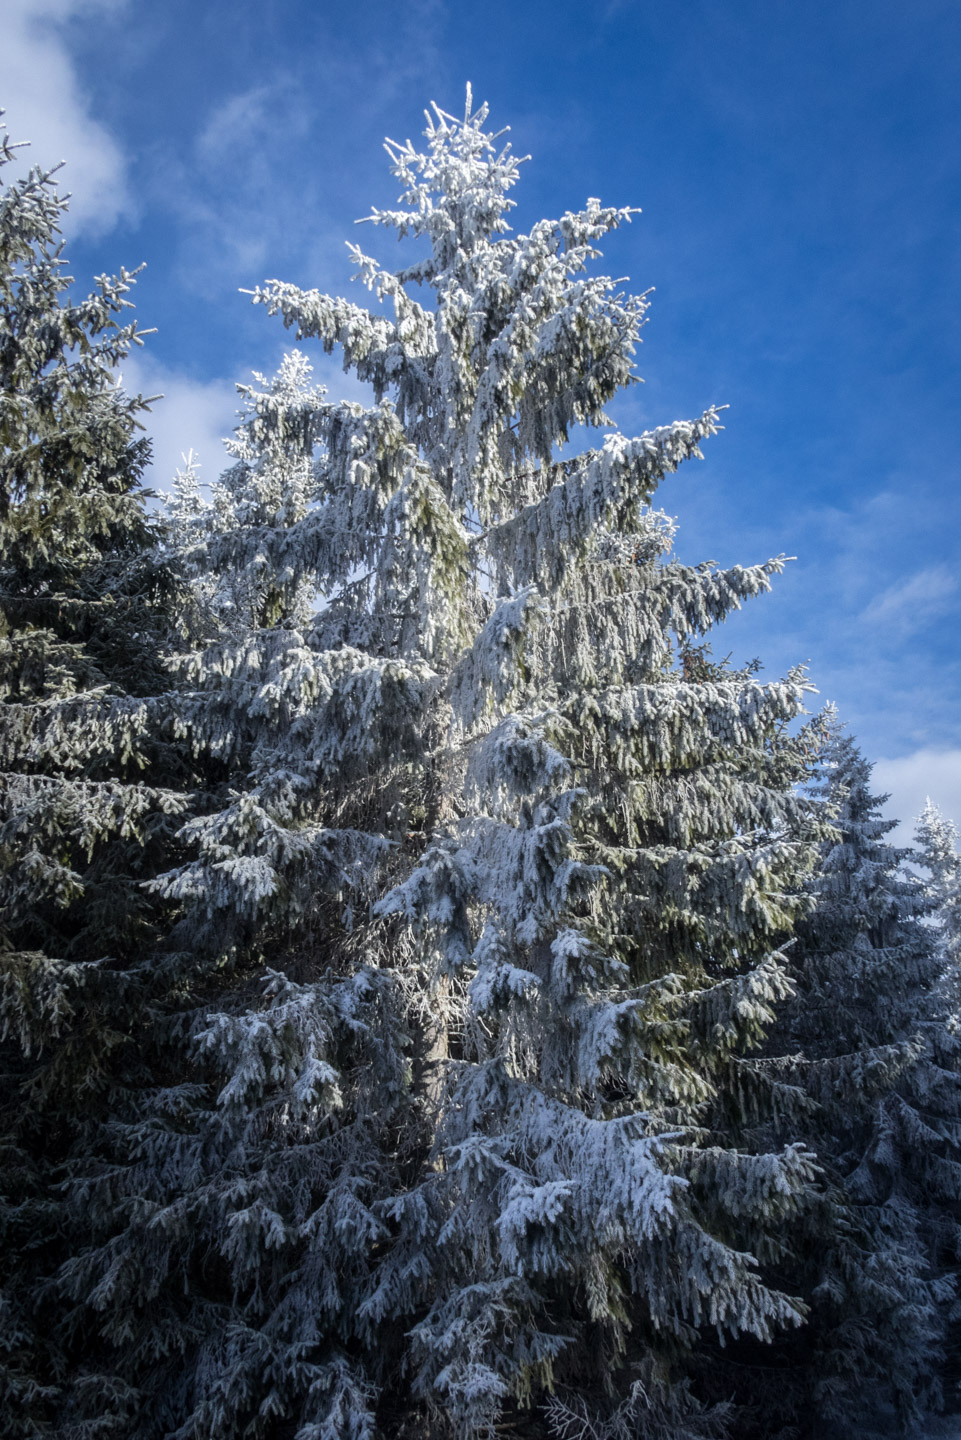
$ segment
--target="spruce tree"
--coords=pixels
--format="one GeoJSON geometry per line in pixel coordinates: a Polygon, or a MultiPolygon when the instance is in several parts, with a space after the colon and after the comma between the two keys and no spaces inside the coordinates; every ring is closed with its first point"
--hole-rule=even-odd
{"type": "Polygon", "coordinates": [[[179,480],[170,545],[196,578],[192,644],[177,658],[179,735],[210,779],[209,808],[180,832],[191,855],[152,886],[183,912],[176,943],[192,947],[193,979],[144,1123],[111,1134],[111,1157],[76,1185],[95,1241],[63,1271],[110,1385],[137,1388],[135,1437],[347,1437],[573,1433],[583,1412],[674,1438],[722,1427],[724,1406],[705,1408],[689,1378],[699,1334],[773,1336],[803,1320],[804,1305],[760,1274],[782,1254],[785,1219],[810,1202],[816,1174],[804,1145],[765,1142],[794,1096],[757,1054],[790,985],[781,948],[801,907],[819,825],[817,806],[795,788],[808,772],[806,737],[788,733],[810,687],[800,671],[775,682],[713,664],[701,638],[782,569],[783,558],[747,567],[687,566],[673,555],[673,523],[649,505],[655,490],[719,428],[716,410],[627,439],[611,427],[603,408],[627,384],[647,303],[591,272],[599,241],[633,214],[597,202],[515,236],[506,224],[519,163],[469,103],[462,121],[434,109],[425,147],[388,145],[402,207],[370,219],[419,240],[420,259],[392,273],[354,247],[358,275],[394,315],[271,281],[253,297],[305,339],[317,339],[374,389],[370,405],[327,400],[299,352],[246,388],[231,464],[206,502],[189,471],[179,480]],[[606,429],[594,447],[565,456],[574,426],[606,429]]]}
{"type": "MultiPolygon", "coordinates": [[[[0,1295],[0,1406],[5,1434],[37,1436],[63,1408],[62,1385],[78,1352],[49,1284],[57,1266],[88,1238],[82,1212],[69,1215],[62,1188],[97,1122],[123,1113],[125,1091],[150,1075],[137,1043],[145,1005],[158,980],[139,963],[162,931],[161,905],[144,891],[141,881],[171,863],[171,843],[184,807],[173,751],[157,735],[149,697],[168,686],[160,660],[174,587],[171,570],[156,558],[158,536],[139,481],[149,451],[138,421],[146,402],[121,390],[114,371],[140,337],[128,316],[133,275],[101,276],[93,293],[74,299],[59,244],[58,223],[66,206],[50,174],[36,170],[0,189],[0,888],[0,1248],[4,1256],[0,1295]]],[[[12,164],[16,148],[3,136],[0,167],[12,164]]],[[[92,1396],[93,1414],[111,1406],[92,1396]]]]}
{"type": "Polygon", "coordinates": [[[905,863],[916,858],[910,849],[892,846],[885,838],[897,823],[880,815],[887,796],[871,793],[871,768],[852,739],[837,730],[823,757],[820,790],[838,832],[824,844],[814,911],[800,922],[791,958],[796,990],[768,1041],[773,1064],[812,1101],[805,1120],[790,1131],[815,1150],[824,1176],[823,1192],[801,1218],[784,1278],[810,1302],[809,1324],[776,1357],[755,1355],[750,1380],[765,1437],[786,1425],[819,1435],[868,1430],[893,1409],[902,1430],[912,1430],[938,1403],[958,1237],[956,1219],[961,1190],[959,1043],[948,1022],[948,997],[924,884],[905,863]]]}
{"type": "Polygon", "coordinates": [[[928,799],[917,823],[916,842],[919,863],[928,871],[929,896],[933,907],[932,920],[939,930],[942,953],[946,968],[945,983],[953,987],[956,995],[961,987],[961,856],[958,849],[959,840],[957,827],[928,799]]]}

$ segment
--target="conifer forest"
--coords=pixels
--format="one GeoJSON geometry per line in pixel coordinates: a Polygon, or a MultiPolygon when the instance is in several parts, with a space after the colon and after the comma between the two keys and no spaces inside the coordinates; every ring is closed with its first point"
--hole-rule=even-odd
{"type": "Polygon", "coordinates": [[[723,441],[717,409],[628,437],[604,410],[629,385],[648,301],[602,273],[603,239],[633,215],[595,200],[519,234],[509,224],[519,163],[469,95],[462,118],[432,109],[423,143],[388,145],[399,208],[368,216],[400,237],[407,264],[394,271],[350,246],[367,305],[268,279],[249,298],[292,333],[278,373],[241,377],[238,422],[219,479],[205,486],[189,461],[161,496],[144,489],[146,400],[119,382],[124,360],[142,341],[132,306],[135,272],[75,281],[62,251],[60,178],[28,166],[8,139],[0,151],[0,1032],[0,1433],[12,1440],[810,1440],[928,1434],[961,1409],[961,860],[955,826],[929,804],[910,849],[893,845],[868,758],[802,667],[782,676],[721,659],[715,630],[778,583],[785,555],[724,567],[687,554],[669,508],[674,473],[723,441]],[[344,401],[314,382],[310,357],[335,351],[369,398],[344,401]]]}

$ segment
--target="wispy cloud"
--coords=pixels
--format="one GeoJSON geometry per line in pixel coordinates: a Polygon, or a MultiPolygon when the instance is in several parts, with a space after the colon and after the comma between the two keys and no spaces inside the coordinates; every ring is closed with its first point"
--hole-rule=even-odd
{"type": "MultiPolygon", "coordinates": [[[[957,695],[961,674],[955,624],[961,596],[960,507],[952,459],[923,477],[891,470],[881,487],[858,493],[853,486],[846,505],[829,495],[821,504],[776,508],[766,493],[767,517],[730,466],[725,472],[725,436],[705,449],[706,465],[693,467],[664,489],[662,503],[680,515],[680,553],[688,560],[711,554],[724,563],[754,561],[782,549],[799,557],[774,584],[773,592],[731,619],[717,643],[741,658],[759,654],[769,673],[782,673],[793,663],[807,660],[822,697],[835,701],[870,758],[912,750],[943,751],[961,745],[957,695]]],[[[738,440],[732,424],[730,442],[738,440]]]]}
{"type": "MultiPolygon", "coordinates": [[[[267,84],[260,84],[225,98],[212,109],[195,143],[198,158],[207,165],[219,168],[227,164],[233,169],[241,167],[249,171],[252,163],[256,170],[265,152],[282,143],[302,139],[309,129],[310,111],[303,93],[289,78],[267,84]]],[[[273,166],[268,162],[264,171],[265,177],[272,173],[273,166]]]]}
{"type": "Polygon", "coordinates": [[[925,568],[898,581],[886,589],[866,607],[860,618],[869,624],[895,627],[903,633],[918,629],[943,612],[958,589],[958,577],[945,565],[941,564],[925,568]]]}
{"type": "Polygon", "coordinates": [[[88,96],[83,92],[63,34],[65,23],[93,12],[121,9],[127,0],[7,0],[3,8],[3,40],[0,49],[0,100],[11,139],[31,142],[22,165],[39,164],[48,169],[66,160],[61,189],[72,192],[70,209],[64,228],[75,235],[80,231],[93,236],[107,233],[131,207],[124,155],[117,141],[91,112],[88,96]]]}
{"type": "Polygon", "coordinates": [[[443,0],[414,0],[391,14],[389,29],[377,41],[378,23],[373,16],[362,47],[346,15],[324,17],[322,6],[306,20],[301,44],[289,43],[283,64],[277,63],[274,43],[266,44],[260,65],[231,70],[231,83],[211,86],[204,103],[190,112],[191,132],[174,148],[154,134],[143,146],[140,185],[148,206],[174,222],[178,284],[193,292],[216,293],[253,285],[272,275],[325,288],[341,288],[352,272],[343,243],[356,238],[352,223],[374,203],[392,203],[398,191],[384,159],[370,139],[409,123],[410,96],[417,96],[413,125],[420,126],[420,106],[432,94],[443,104],[462,105],[466,74],[450,86],[434,38],[447,10],[443,0]]]}
{"type": "Polygon", "coordinates": [[[317,119],[315,107],[303,83],[294,76],[280,76],[222,97],[211,106],[188,149],[180,155],[157,146],[151,158],[149,188],[155,200],[159,197],[179,222],[183,282],[192,288],[205,289],[215,273],[219,284],[249,285],[264,278],[279,257],[299,253],[318,221],[317,179],[306,175],[299,186],[292,184],[290,172],[299,162],[302,147],[317,119]]]}

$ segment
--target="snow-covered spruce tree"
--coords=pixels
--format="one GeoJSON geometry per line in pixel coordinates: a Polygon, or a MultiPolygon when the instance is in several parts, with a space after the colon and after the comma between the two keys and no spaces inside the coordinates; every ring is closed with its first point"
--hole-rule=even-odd
{"type": "Polygon", "coordinates": [[[653,1435],[707,1434],[722,1421],[686,1389],[687,1357],[701,1329],[766,1338],[801,1321],[803,1308],[758,1271],[780,1255],[784,1218],[808,1201],[814,1170],[803,1147],[758,1145],[794,1094],[752,1058],[789,987],[781,955],[815,851],[816,807],[793,788],[806,772],[805,745],[786,731],[808,688],[800,673],[769,684],[710,664],[696,642],[782,567],[688,567],[672,556],[672,523],[648,507],[653,491],[718,428],[715,411],[629,439],[609,429],[595,448],[558,460],[573,425],[605,427],[604,405],[626,384],[646,304],[587,272],[599,239],[631,215],[595,202],[515,237],[506,223],[518,163],[469,108],[462,122],[435,110],[425,150],[389,145],[405,208],[371,219],[420,239],[427,256],[394,275],[355,249],[359,274],[394,316],[270,281],[254,299],[343,359],[374,391],[371,405],[327,401],[296,353],[273,380],[246,386],[232,464],[205,503],[190,473],[181,478],[172,523],[178,550],[196,574],[200,640],[179,659],[182,735],[202,764],[222,766],[222,801],[183,832],[196,853],[158,883],[185,911],[199,970],[220,981],[219,1001],[185,1006],[179,1033],[185,1063],[157,1093],[155,1114],[80,1192],[98,1239],[65,1278],[113,1354],[113,1382],[139,1386],[137,1437],[297,1436],[299,1440],[490,1433],[495,1425],[569,1433],[583,1404],[615,1426],[641,1414],[653,1435]]]}
{"type": "MultiPolygon", "coordinates": [[[[146,977],[137,964],[162,931],[162,903],[141,888],[141,879],[169,866],[182,804],[170,750],[153,734],[147,697],[169,683],[158,658],[173,586],[169,567],[156,562],[157,528],[148,520],[139,479],[147,453],[137,418],[145,402],[120,390],[113,371],[139,337],[126,316],[132,276],[101,277],[92,295],[73,300],[57,239],[64,204],[49,174],[36,171],[0,189],[0,1193],[0,1411],[4,1435],[44,1435],[76,1347],[43,1283],[83,1237],[83,1215],[73,1236],[60,1187],[95,1121],[122,1108],[124,1087],[143,1081],[145,1062],[137,1041],[138,1019],[158,976],[146,977]]],[[[0,166],[12,163],[15,148],[3,137],[0,166]]]]}
{"type": "Polygon", "coordinates": [[[790,1130],[815,1150],[826,1178],[823,1196],[800,1217],[783,1282],[809,1299],[810,1318],[802,1333],[786,1338],[775,1356],[756,1355],[747,1379],[760,1413],[759,1433],[772,1436],[785,1424],[821,1435],[864,1430],[892,1405],[905,1429],[912,1429],[938,1398],[944,1336],[953,1290],[961,1177],[961,1093],[958,1040],[949,1027],[943,969],[922,880],[903,865],[915,856],[885,840],[896,823],[880,816],[885,797],[871,793],[871,767],[851,738],[837,731],[823,754],[821,790],[839,834],[825,844],[814,911],[800,922],[791,958],[797,993],[782,1011],[767,1046],[775,1067],[815,1102],[805,1121],[790,1130]]]}
{"type": "Polygon", "coordinates": [[[928,871],[929,898],[933,907],[932,918],[940,932],[940,942],[946,970],[945,984],[954,986],[955,994],[961,996],[961,860],[957,827],[928,799],[917,823],[916,844],[918,863],[928,871]]]}

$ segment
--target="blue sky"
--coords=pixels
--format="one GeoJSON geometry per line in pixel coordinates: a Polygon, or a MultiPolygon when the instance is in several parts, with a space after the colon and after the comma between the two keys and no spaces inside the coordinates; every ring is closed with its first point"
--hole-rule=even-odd
{"type": "MultiPolygon", "coordinates": [[[[237,291],[274,276],[344,294],[354,219],[396,198],[380,140],[417,135],[428,100],[457,111],[468,79],[529,163],[517,192],[516,227],[579,205],[591,194],[644,212],[607,246],[604,268],[656,293],[637,368],[646,381],[613,410],[627,432],[728,403],[726,426],[700,466],[685,468],[661,490],[661,504],[679,519],[681,557],[747,563],[783,552],[799,557],[775,588],[717,635],[719,652],[761,657],[769,674],[807,660],[822,697],[837,702],[903,817],[916,813],[927,791],[961,822],[961,464],[961,9],[954,0],[793,0],[635,0],[490,3],[272,0],[270,5],[221,0],[5,0],[0,95],[13,137],[33,140],[32,159],[68,162],[62,180],[75,196],[68,231],[71,268],[79,278],[147,261],[136,295],[141,324],[159,328],[124,378],[165,397],[152,417],[157,464],[152,483],[163,484],[184,449],[198,450],[208,480],[222,467],[217,439],[231,427],[234,381],[274,367],[290,337],[237,291]]],[[[361,398],[334,361],[315,355],[318,378],[361,398]]],[[[394,243],[364,231],[364,245],[390,258],[394,243]]]]}

